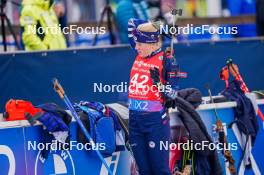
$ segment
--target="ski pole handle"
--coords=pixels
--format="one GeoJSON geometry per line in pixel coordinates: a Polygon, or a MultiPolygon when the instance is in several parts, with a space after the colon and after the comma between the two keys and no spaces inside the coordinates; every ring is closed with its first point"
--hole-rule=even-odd
{"type": "Polygon", "coordinates": [[[231,66],[232,72],[230,73],[234,72],[235,76],[235,78],[237,78],[241,77],[238,71],[237,66],[235,68],[234,65],[233,60],[231,59],[229,59],[226,64],[229,69],[230,69],[231,66]]]}
{"type": "Polygon", "coordinates": [[[58,81],[57,77],[56,79],[55,77],[53,80],[54,89],[58,94],[61,99],[65,99],[64,98],[65,91],[64,90],[58,81]]]}
{"type": "MultiPolygon", "coordinates": [[[[235,73],[236,74],[236,78],[243,84],[240,86],[243,92],[246,93],[250,92],[243,79],[239,73],[240,72],[237,72],[233,65],[233,63],[232,59],[230,59],[227,61],[227,65],[228,67],[231,66],[231,67],[235,73]]],[[[263,122],[264,122],[264,116],[261,110],[258,108],[257,111],[258,116],[260,117],[263,122]]]]}
{"type": "Polygon", "coordinates": [[[248,93],[249,91],[249,90],[245,82],[239,72],[238,69],[237,65],[234,64],[232,60],[233,59],[229,59],[227,62],[227,65],[230,71],[230,66],[232,70],[231,74],[232,72],[236,75],[234,75],[236,80],[240,82],[241,82],[240,89],[241,87],[241,89],[244,93],[248,93]]]}

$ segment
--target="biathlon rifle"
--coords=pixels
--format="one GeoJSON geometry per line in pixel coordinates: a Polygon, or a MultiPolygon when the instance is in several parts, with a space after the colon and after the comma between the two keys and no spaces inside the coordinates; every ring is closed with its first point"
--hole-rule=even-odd
{"type": "Polygon", "coordinates": [[[208,84],[205,85],[205,86],[208,91],[208,92],[210,99],[212,105],[213,103],[214,107],[214,112],[216,119],[216,126],[215,130],[218,134],[219,135],[218,138],[219,143],[223,144],[222,145],[223,153],[226,160],[229,163],[228,168],[231,174],[236,175],[235,162],[234,158],[233,158],[231,153],[230,150],[226,149],[225,149],[228,144],[226,134],[225,135],[223,124],[219,117],[218,112],[217,114],[216,106],[214,102],[210,88],[208,84]]]}

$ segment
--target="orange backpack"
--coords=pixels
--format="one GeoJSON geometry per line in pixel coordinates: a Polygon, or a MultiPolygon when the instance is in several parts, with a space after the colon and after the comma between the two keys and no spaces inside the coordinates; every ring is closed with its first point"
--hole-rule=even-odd
{"type": "Polygon", "coordinates": [[[7,121],[22,120],[26,120],[26,115],[27,113],[31,115],[31,116],[35,116],[38,112],[39,113],[43,111],[39,108],[34,107],[31,102],[22,100],[18,100],[10,99],[6,104],[5,109],[6,107],[6,112],[4,113],[4,117],[7,121]]]}

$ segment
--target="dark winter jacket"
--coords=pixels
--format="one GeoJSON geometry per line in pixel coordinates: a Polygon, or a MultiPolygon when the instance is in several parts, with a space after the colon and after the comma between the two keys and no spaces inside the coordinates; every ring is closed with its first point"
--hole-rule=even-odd
{"type": "MultiPolygon", "coordinates": [[[[187,89],[178,90],[178,96],[175,100],[169,101],[166,104],[167,107],[177,107],[179,113],[178,115],[181,119],[185,127],[188,131],[191,139],[195,143],[202,143],[203,141],[207,141],[212,144],[212,139],[208,133],[206,128],[198,113],[195,109],[201,104],[202,100],[202,96],[199,90],[192,88],[187,89]]],[[[218,159],[217,152],[218,151],[206,149],[204,150],[195,151],[195,174],[204,175],[212,175],[210,174],[218,175],[222,174],[222,171],[220,163],[218,159]]]]}
{"type": "Polygon", "coordinates": [[[235,120],[239,121],[237,123],[239,130],[246,134],[253,136],[253,140],[254,139],[258,131],[258,122],[257,120],[255,111],[250,99],[248,99],[240,88],[240,86],[239,82],[235,80],[229,84],[229,87],[222,92],[222,96],[223,94],[227,99],[231,101],[235,101],[237,103],[237,107],[235,108],[234,109],[234,114],[235,120]]]}

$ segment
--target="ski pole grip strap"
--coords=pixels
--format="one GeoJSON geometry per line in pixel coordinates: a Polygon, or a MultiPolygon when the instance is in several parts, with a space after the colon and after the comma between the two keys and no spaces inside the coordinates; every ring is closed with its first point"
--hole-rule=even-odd
{"type": "Polygon", "coordinates": [[[54,90],[57,92],[61,99],[65,98],[64,97],[65,92],[64,91],[62,87],[59,83],[57,79],[55,77],[53,80],[54,90]]]}

